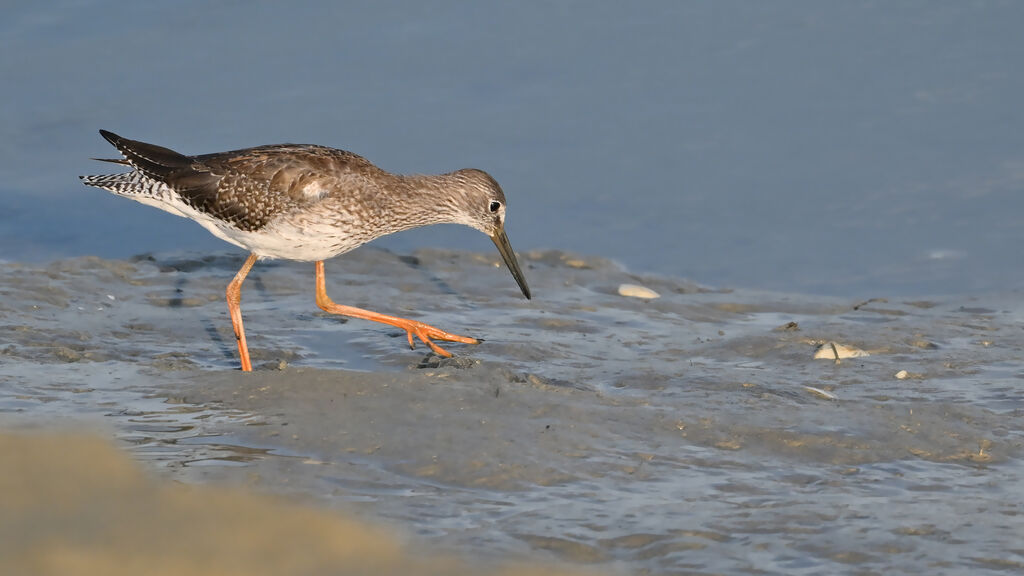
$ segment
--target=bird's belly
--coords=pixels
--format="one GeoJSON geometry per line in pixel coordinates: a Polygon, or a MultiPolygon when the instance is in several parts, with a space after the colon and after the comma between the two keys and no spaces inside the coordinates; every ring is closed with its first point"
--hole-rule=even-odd
{"type": "Polygon", "coordinates": [[[261,229],[254,231],[243,231],[219,221],[213,222],[199,222],[217,237],[255,253],[262,258],[308,261],[325,260],[349,251],[364,243],[344,233],[338,227],[320,223],[306,223],[301,226],[281,221],[273,222],[261,229]]]}
{"type": "Polygon", "coordinates": [[[371,240],[372,236],[353,235],[345,232],[354,228],[347,221],[318,214],[310,214],[283,216],[270,222],[262,228],[252,231],[241,230],[229,222],[194,208],[183,201],[175,193],[161,196],[125,196],[134,200],[195,221],[217,237],[256,254],[262,258],[308,261],[325,260],[349,251],[371,240]]]}

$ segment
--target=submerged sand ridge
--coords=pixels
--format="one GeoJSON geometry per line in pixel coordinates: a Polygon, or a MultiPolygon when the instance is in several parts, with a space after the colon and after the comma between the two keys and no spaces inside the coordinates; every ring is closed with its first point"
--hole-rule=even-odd
{"type": "Polygon", "coordinates": [[[1015,535],[1024,528],[1015,479],[1024,471],[1021,397],[1024,301],[1019,293],[990,296],[847,300],[786,294],[713,290],[677,279],[629,274],[610,262],[556,252],[526,254],[523,262],[536,299],[523,301],[495,256],[426,250],[407,257],[366,248],[327,264],[329,294],[339,302],[423,320],[444,329],[486,340],[478,346],[451,345],[451,361],[407,348],[403,333],[381,325],[323,315],[313,304],[312,265],[259,263],[244,287],[242,305],[256,374],[240,374],[222,291],[243,257],[142,256],[132,261],[77,259],[40,266],[4,262],[0,317],[6,340],[0,344],[0,418],[11,425],[45,428],[47,419],[104,415],[138,457],[187,482],[242,484],[395,521],[431,543],[498,554],[542,554],[579,563],[623,562],[630,570],[793,573],[795,565],[813,571],[915,569],[923,556],[943,565],[981,570],[1019,561],[1015,535]],[[832,341],[861,350],[870,356],[814,360],[815,349],[832,341]],[[661,297],[641,300],[619,294],[623,283],[644,286],[661,297]]]}

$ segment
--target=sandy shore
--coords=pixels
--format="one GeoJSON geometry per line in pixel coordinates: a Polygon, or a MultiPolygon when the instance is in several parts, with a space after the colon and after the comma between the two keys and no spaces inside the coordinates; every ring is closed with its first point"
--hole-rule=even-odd
{"type": "Polygon", "coordinates": [[[872,294],[849,300],[787,294],[715,290],[677,279],[629,274],[610,262],[554,252],[527,254],[523,263],[537,299],[526,302],[493,256],[425,250],[410,257],[365,249],[328,264],[328,292],[339,302],[410,316],[486,341],[476,346],[453,345],[454,360],[407,349],[403,334],[375,324],[328,317],[313,305],[311,265],[259,265],[244,288],[242,306],[256,373],[240,374],[222,293],[241,257],[141,257],[128,262],[87,258],[42,265],[4,263],[0,313],[5,335],[0,345],[0,414],[9,429],[49,431],[55,421],[103,422],[123,447],[158,475],[225,494],[239,488],[295,497],[326,516],[342,513],[395,525],[415,544],[485,559],[529,557],[633,571],[811,573],[933,569],[980,572],[1024,565],[1018,534],[1024,532],[1024,514],[1017,495],[1024,451],[1021,396],[1024,302],[1022,294],[894,299],[872,294]],[[861,357],[814,359],[815,349],[830,342],[867,352],[861,357]],[[641,285],[661,295],[652,301],[619,295],[622,283],[641,285]]]}
{"type": "Polygon", "coordinates": [[[554,565],[522,562],[516,564],[472,563],[410,545],[391,530],[357,519],[235,489],[156,482],[143,473],[138,465],[97,437],[77,435],[24,435],[0,434],[0,457],[9,471],[0,477],[0,535],[0,569],[4,574],[45,575],[192,575],[437,574],[580,574],[584,572],[554,565]]]}

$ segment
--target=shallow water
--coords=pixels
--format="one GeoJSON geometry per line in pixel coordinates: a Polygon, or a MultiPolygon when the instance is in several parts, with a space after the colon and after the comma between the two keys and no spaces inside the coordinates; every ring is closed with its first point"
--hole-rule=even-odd
{"type": "Polygon", "coordinates": [[[540,299],[525,301],[495,256],[433,250],[407,256],[367,249],[343,258],[345,274],[328,272],[328,291],[336,300],[409,315],[486,340],[478,346],[451,345],[452,361],[407,348],[403,335],[372,323],[333,319],[314,308],[310,265],[261,263],[245,286],[242,303],[256,374],[239,373],[222,289],[242,260],[237,256],[143,256],[126,262],[87,258],[45,264],[3,264],[0,413],[7,426],[38,428],[74,417],[107,422],[138,457],[187,482],[237,483],[390,520],[433,546],[499,556],[524,554],[652,573],[783,573],[1000,572],[1024,567],[1019,479],[1024,471],[1021,294],[865,301],[714,289],[662,276],[636,276],[607,261],[556,252],[526,253],[524,267],[540,299]],[[856,347],[871,355],[837,361],[812,359],[817,344],[828,341],[856,347]],[[649,302],[617,295],[621,283],[643,284],[662,296],[649,302]]]}

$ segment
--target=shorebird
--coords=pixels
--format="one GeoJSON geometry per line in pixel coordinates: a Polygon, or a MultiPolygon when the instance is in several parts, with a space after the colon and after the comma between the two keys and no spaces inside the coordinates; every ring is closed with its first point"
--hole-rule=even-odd
{"type": "Polygon", "coordinates": [[[381,236],[426,225],[442,223],[465,224],[490,236],[526,299],[531,298],[530,291],[504,229],[506,202],[502,189],[488,173],[472,168],[439,175],[396,175],[383,170],[353,152],[314,145],[280,144],[189,157],[164,147],[127,139],[102,129],[99,133],[121,153],[122,158],[97,160],[130,166],[130,172],[80,177],[84,183],[197,222],[214,235],[251,253],[225,291],[243,371],[252,371],[240,307],[242,283],[258,259],[279,259],[315,262],[315,303],[326,312],[384,323],[405,330],[411,349],[417,337],[439,356],[452,356],[432,340],[477,344],[477,339],[449,333],[421,322],[334,303],[326,294],[323,262],[381,236]]]}

